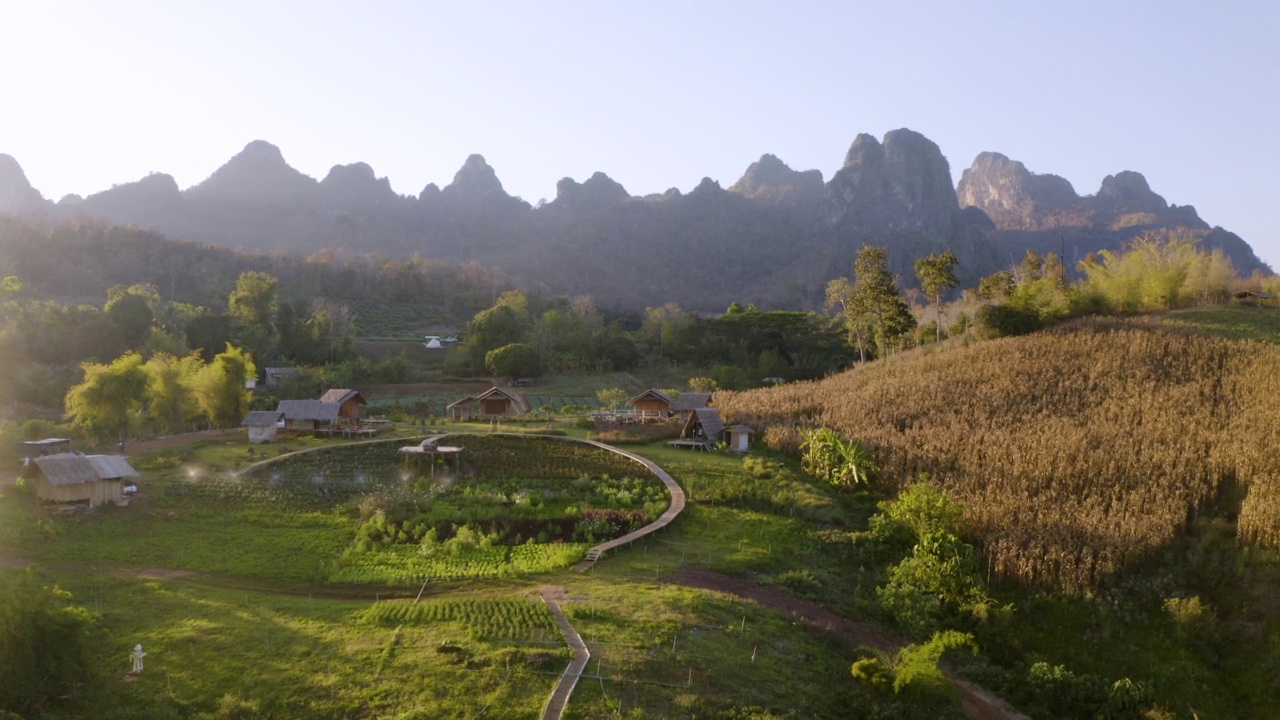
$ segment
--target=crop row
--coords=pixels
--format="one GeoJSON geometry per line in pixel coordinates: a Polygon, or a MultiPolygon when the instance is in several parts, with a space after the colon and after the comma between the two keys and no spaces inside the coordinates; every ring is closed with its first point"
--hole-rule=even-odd
{"type": "Polygon", "coordinates": [[[422,553],[417,546],[407,545],[395,546],[372,552],[348,554],[329,578],[333,583],[377,584],[412,586],[430,578],[437,580],[452,580],[507,576],[554,571],[568,567],[582,558],[588,545],[576,543],[557,543],[547,544],[528,543],[514,547],[498,546],[469,548],[457,553],[422,553]]]}
{"type": "Polygon", "coordinates": [[[435,623],[459,623],[465,625],[472,638],[479,640],[508,639],[516,640],[552,636],[559,631],[545,603],[527,598],[506,598],[500,599],[432,600],[415,604],[400,602],[377,602],[362,613],[361,622],[388,627],[403,625],[425,625],[435,623]]]}

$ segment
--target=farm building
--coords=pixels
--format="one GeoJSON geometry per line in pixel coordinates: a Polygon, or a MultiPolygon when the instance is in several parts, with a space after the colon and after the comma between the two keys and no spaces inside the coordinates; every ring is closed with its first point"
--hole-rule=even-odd
{"type": "Polygon", "coordinates": [[[359,420],[359,406],[368,403],[358,391],[347,389],[330,389],[325,392],[319,400],[323,403],[337,405],[339,409],[338,418],[352,420],[359,420]]]}
{"type": "Polygon", "coordinates": [[[119,505],[125,504],[124,487],[127,478],[136,477],[137,473],[123,456],[94,455],[90,456],[74,453],[61,453],[32,459],[36,469],[34,476],[37,496],[41,499],[65,503],[86,502],[92,507],[109,501],[119,505]]]}
{"type": "Polygon", "coordinates": [[[251,411],[240,425],[248,427],[248,439],[250,443],[257,443],[270,442],[276,439],[278,429],[284,422],[285,414],[277,409],[276,411],[251,411]]]}
{"type": "Polygon", "coordinates": [[[679,415],[681,419],[687,421],[694,410],[708,407],[712,393],[690,392],[681,392],[674,402],[672,408],[672,412],[679,415]]]}
{"type": "Polygon", "coordinates": [[[475,396],[468,396],[447,405],[446,408],[449,414],[451,421],[456,422],[470,421],[476,413],[477,399],[475,396]]]}
{"type": "Polygon", "coordinates": [[[749,436],[755,432],[754,430],[749,427],[742,425],[733,425],[724,429],[724,435],[730,451],[744,453],[749,451],[749,436]]]}
{"type": "Polygon", "coordinates": [[[24,456],[28,461],[32,458],[55,454],[66,453],[70,451],[70,440],[63,438],[47,438],[45,439],[28,441],[22,442],[24,456]]]}
{"type": "Polygon", "coordinates": [[[476,397],[477,413],[479,417],[494,417],[523,414],[529,411],[529,404],[520,392],[494,387],[476,397]]]}
{"type": "Polygon", "coordinates": [[[719,415],[719,411],[713,407],[698,407],[698,409],[690,410],[689,419],[685,420],[685,427],[680,430],[680,438],[687,443],[700,443],[700,445],[713,445],[722,439],[724,432],[724,422],[719,415]]]}
{"type": "Polygon", "coordinates": [[[664,419],[670,416],[675,401],[657,389],[650,389],[628,400],[626,404],[632,407],[634,416],[644,419],[664,419]]]}
{"type": "Polygon", "coordinates": [[[323,402],[319,400],[283,400],[278,403],[277,412],[283,415],[285,429],[290,430],[312,431],[317,430],[331,430],[338,420],[341,407],[339,404],[323,402]]]}

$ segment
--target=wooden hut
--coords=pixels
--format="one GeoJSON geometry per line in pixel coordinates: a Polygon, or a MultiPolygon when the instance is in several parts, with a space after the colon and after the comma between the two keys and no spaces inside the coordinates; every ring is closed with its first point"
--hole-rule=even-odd
{"type": "Polygon", "coordinates": [[[471,420],[475,415],[477,404],[477,398],[473,396],[468,396],[447,405],[446,408],[452,422],[462,422],[471,420]]]}
{"type": "Polygon", "coordinates": [[[283,415],[285,429],[301,431],[332,430],[339,417],[340,405],[332,403],[326,403],[319,400],[283,400],[278,403],[277,411],[283,415]]]}
{"type": "Polygon", "coordinates": [[[725,428],[723,432],[730,451],[741,453],[749,452],[749,436],[755,432],[752,428],[740,424],[731,426],[725,428]]]}
{"type": "Polygon", "coordinates": [[[725,427],[718,410],[714,408],[698,408],[690,411],[689,417],[685,422],[681,432],[680,439],[671,444],[709,449],[716,443],[722,440],[725,427]]]}
{"type": "Polygon", "coordinates": [[[628,400],[625,404],[632,407],[634,416],[642,420],[664,420],[670,416],[674,400],[657,389],[650,389],[628,400]]]}
{"type": "Polygon", "coordinates": [[[682,420],[687,422],[694,410],[708,407],[712,393],[688,392],[681,392],[675,400],[672,406],[672,412],[678,415],[682,420]]]}
{"type": "Polygon", "coordinates": [[[497,387],[493,387],[476,398],[476,404],[479,416],[488,418],[523,414],[529,412],[529,406],[527,401],[521,393],[497,387]]]}
{"type": "Polygon", "coordinates": [[[247,417],[240,424],[248,428],[248,442],[253,443],[262,443],[274,441],[277,436],[277,431],[284,422],[285,414],[279,410],[274,411],[251,411],[247,417]]]}
{"type": "Polygon", "coordinates": [[[347,389],[329,389],[320,397],[320,402],[339,406],[338,419],[358,421],[359,417],[359,406],[368,403],[358,391],[347,389]]]}
{"type": "Polygon", "coordinates": [[[75,453],[62,453],[35,458],[33,462],[36,467],[35,482],[37,496],[41,499],[64,503],[87,502],[91,507],[110,502],[120,505],[126,504],[124,497],[124,486],[128,478],[136,477],[137,473],[123,456],[92,455],[88,456],[75,453]]]}

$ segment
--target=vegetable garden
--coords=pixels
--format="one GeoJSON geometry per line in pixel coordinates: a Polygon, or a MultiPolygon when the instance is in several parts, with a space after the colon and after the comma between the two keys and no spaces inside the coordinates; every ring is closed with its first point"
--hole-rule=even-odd
{"type": "Polygon", "coordinates": [[[166,495],[235,504],[264,505],[295,510],[344,512],[358,522],[351,542],[327,579],[339,583],[417,584],[424,579],[469,579],[551,571],[572,565],[595,543],[617,537],[649,523],[665,510],[670,501],[663,484],[628,459],[598,448],[552,438],[464,435],[450,439],[463,447],[461,469],[416,465],[388,443],[341,446],[294,456],[259,467],[238,478],[178,480],[169,486],[166,495]]]}

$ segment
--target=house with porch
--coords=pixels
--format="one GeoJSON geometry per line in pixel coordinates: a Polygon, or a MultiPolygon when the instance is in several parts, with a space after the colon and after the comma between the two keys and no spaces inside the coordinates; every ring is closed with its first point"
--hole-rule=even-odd
{"type": "Polygon", "coordinates": [[[633,416],[641,420],[665,420],[670,416],[675,401],[667,395],[656,389],[650,389],[626,401],[626,405],[631,407],[633,416]]]}

